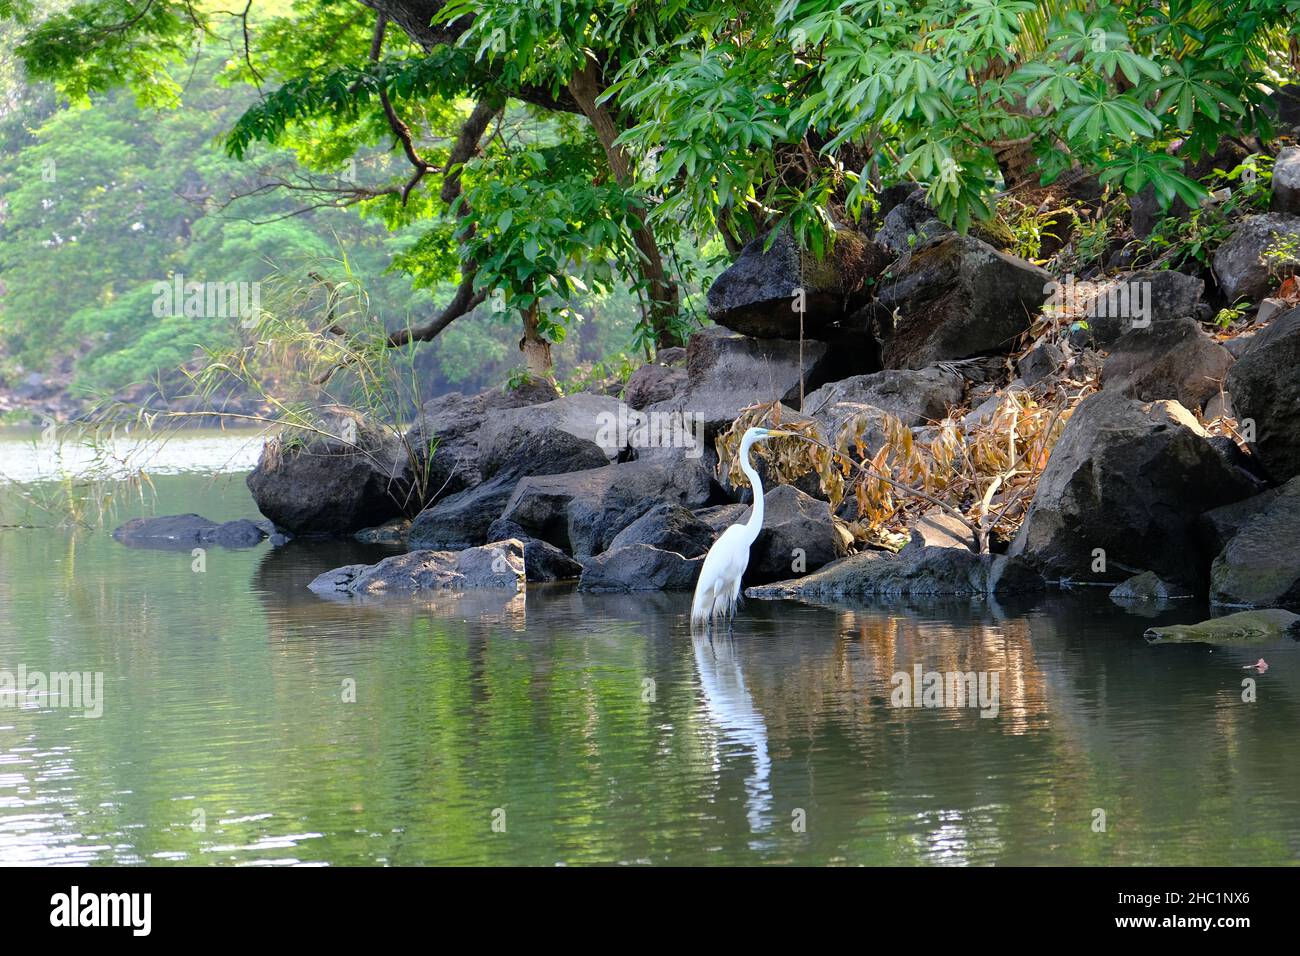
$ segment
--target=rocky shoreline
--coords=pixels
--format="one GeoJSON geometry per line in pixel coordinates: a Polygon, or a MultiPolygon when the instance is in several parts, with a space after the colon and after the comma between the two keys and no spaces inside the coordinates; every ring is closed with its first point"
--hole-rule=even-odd
{"type": "Polygon", "coordinates": [[[270,439],[247,485],[277,536],[350,535],[405,544],[411,553],[373,566],[336,569],[311,583],[313,590],[335,595],[424,588],[522,587],[531,582],[573,580],[587,590],[691,589],[708,546],[727,525],[744,519],[748,493],[729,476],[725,439],[739,418],[759,413],[792,423],[869,466],[887,442],[938,448],[951,435],[956,455],[976,456],[1006,407],[1055,409],[1043,437],[1041,461],[1019,466],[1013,433],[1006,484],[983,483],[986,501],[955,497],[955,508],[901,507],[866,532],[851,495],[838,501],[813,474],[789,475],[775,459],[757,462],[767,482],[765,528],[753,548],[745,584],[749,597],[821,600],[879,595],[992,595],[1082,584],[1111,587],[1116,601],[1150,602],[1197,595],[1226,606],[1268,607],[1300,604],[1300,297],[1265,264],[1270,246],[1300,236],[1300,149],[1288,148],[1276,159],[1271,210],[1243,214],[1202,273],[1108,269],[1071,298],[1059,296],[1063,278],[978,238],[953,234],[929,212],[919,191],[894,194],[873,234],[846,233],[827,262],[812,262],[785,239],[747,246],[709,290],[711,326],[613,386],[561,396],[550,383],[435,399],[404,432],[334,408],[311,436],[270,439]],[[1243,301],[1231,329],[1212,323],[1218,305],[1243,301]]]}

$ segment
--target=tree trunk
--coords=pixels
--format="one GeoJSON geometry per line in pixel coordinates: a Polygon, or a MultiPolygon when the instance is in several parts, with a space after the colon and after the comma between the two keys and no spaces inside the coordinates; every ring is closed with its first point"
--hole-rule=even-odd
{"type": "MultiPolygon", "coordinates": [[[[682,344],[672,331],[671,320],[677,313],[679,305],[679,290],[667,275],[663,259],[652,231],[645,223],[645,210],[639,207],[634,211],[644,224],[633,232],[633,239],[641,259],[641,273],[647,284],[650,301],[648,318],[655,333],[656,345],[661,348],[682,344]]],[[[605,151],[610,169],[618,183],[626,188],[633,182],[631,167],[626,153],[621,146],[615,145],[619,132],[608,109],[597,101],[601,91],[599,68],[590,60],[586,60],[582,69],[575,72],[567,88],[590,122],[605,151]]]]}
{"type": "Polygon", "coordinates": [[[550,343],[539,334],[538,306],[534,304],[524,313],[524,335],[520,342],[520,348],[524,355],[526,369],[531,379],[538,380],[548,380],[552,378],[553,368],[550,343]]]}

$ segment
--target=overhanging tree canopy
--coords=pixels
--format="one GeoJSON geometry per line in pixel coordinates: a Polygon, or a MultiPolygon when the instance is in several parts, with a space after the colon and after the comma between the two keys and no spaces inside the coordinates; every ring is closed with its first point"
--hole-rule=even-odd
{"type": "Polygon", "coordinates": [[[990,214],[997,191],[1080,167],[1133,193],[1151,185],[1163,202],[1199,199],[1200,187],[1182,174],[1181,157],[1211,151],[1223,136],[1270,131],[1265,97],[1297,72],[1300,0],[1145,1],[1135,0],[754,0],[750,2],[603,0],[299,0],[223,12],[181,0],[103,0],[43,16],[31,0],[0,0],[0,11],[28,28],[20,49],[30,71],[80,98],[125,82],[154,103],[176,98],[175,68],[224,16],[242,19],[246,46],[230,63],[231,78],[267,91],[230,131],[226,148],[242,157],[258,142],[292,144],[306,163],[341,164],[360,147],[386,137],[410,164],[409,178],[380,187],[341,187],[351,200],[380,208],[392,224],[429,220],[427,237],[399,263],[426,286],[457,277],[457,292],[440,312],[395,335],[393,343],[430,338],[484,300],[522,316],[533,367],[546,366],[545,342],[563,335],[569,304],[589,286],[627,277],[642,294],[646,341],[674,344],[688,326],[680,298],[681,274],[671,250],[681,238],[722,234],[731,246],[784,223],[814,252],[824,251],[837,221],[857,219],[878,189],[905,180],[922,183],[939,214],[962,229],[990,214]],[[513,102],[551,118],[546,141],[499,135],[498,116],[513,102]],[[1184,140],[1179,158],[1167,148],[1184,140]]]}

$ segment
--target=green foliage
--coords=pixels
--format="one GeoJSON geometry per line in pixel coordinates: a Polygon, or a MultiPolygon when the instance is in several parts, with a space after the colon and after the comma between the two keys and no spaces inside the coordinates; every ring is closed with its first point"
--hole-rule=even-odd
{"type": "Polygon", "coordinates": [[[1175,270],[1181,267],[1209,268],[1214,251],[1231,235],[1234,222],[1243,214],[1267,208],[1270,194],[1272,157],[1253,154],[1231,170],[1214,170],[1198,185],[1202,195],[1213,201],[1193,204],[1189,215],[1166,217],[1157,222],[1150,235],[1135,246],[1135,261],[1175,270]]]}

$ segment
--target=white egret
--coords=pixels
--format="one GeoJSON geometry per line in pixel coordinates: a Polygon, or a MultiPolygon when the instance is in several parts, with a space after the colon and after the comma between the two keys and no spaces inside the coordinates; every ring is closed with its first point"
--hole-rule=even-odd
{"type": "Polygon", "coordinates": [[[740,593],[742,578],[748,564],[750,547],[761,531],[764,517],[764,492],[761,479],[749,461],[749,452],[755,442],[775,437],[788,436],[793,432],[754,427],[747,430],[742,437],[739,452],[740,465],[750,482],[754,497],[751,515],[746,523],[732,525],[724,530],[706,555],[696,587],[692,604],[691,625],[693,630],[702,626],[710,629],[719,615],[733,619],[740,593]]]}

